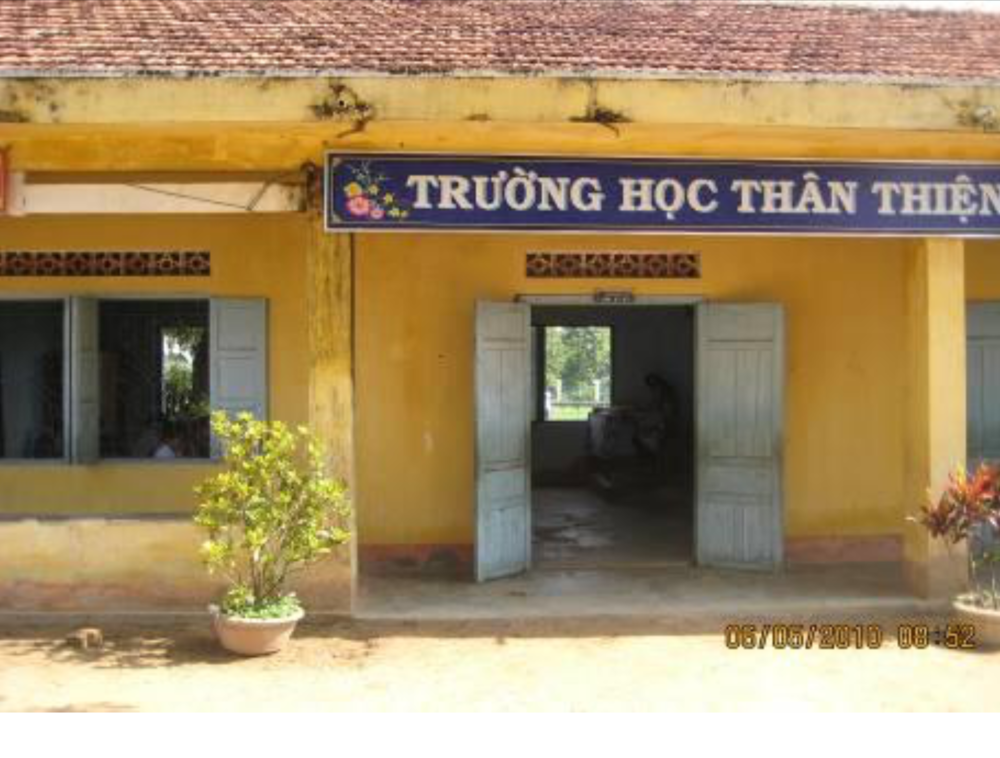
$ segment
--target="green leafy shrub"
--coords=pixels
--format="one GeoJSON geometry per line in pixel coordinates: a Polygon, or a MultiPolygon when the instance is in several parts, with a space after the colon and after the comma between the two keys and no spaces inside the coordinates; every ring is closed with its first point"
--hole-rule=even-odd
{"type": "Polygon", "coordinates": [[[349,540],[351,535],[343,526],[351,512],[345,483],[326,477],[322,444],[304,427],[292,428],[279,421],[259,421],[246,412],[231,418],[221,411],[211,415],[212,430],[222,445],[224,469],[195,488],[200,500],[194,522],[209,532],[200,552],[210,572],[225,575],[231,586],[220,606],[224,614],[246,618],[276,618],[290,616],[301,607],[293,593],[285,593],[285,584],[291,575],[325,556],[349,540]]]}

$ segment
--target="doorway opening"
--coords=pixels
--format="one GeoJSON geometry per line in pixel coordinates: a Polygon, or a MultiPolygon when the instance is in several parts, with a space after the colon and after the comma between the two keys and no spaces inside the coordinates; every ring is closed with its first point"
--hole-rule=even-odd
{"type": "MultiPolygon", "coordinates": [[[[685,369],[692,392],[677,394],[677,413],[692,419],[671,448],[667,434],[651,432],[637,416],[666,405],[661,399],[670,380],[650,370],[662,349],[671,361],[665,328],[652,329],[655,347],[647,365],[639,348],[622,348],[621,339],[630,331],[613,328],[605,337],[596,310],[573,310],[564,316],[585,319],[575,323],[542,324],[545,304],[476,302],[476,430],[475,573],[477,582],[514,575],[545,561],[546,548],[559,543],[551,525],[546,541],[546,514],[532,512],[532,484],[555,486],[561,473],[564,488],[595,493],[595,486],[618,491],[635,505],[650,508],[634,530],[607,531],[587,549],[583,539],[566,547],[560,560],[583,565],[642,565],[649,554],[656,563],[671,562],[666,543],[654,535],[688,535],[686,554],[704,566],[755,569],[780,567],[783,557],[781,461],[784,378],[784,314],[780,304],[699,302],[693,310],[673,311],[685,325],[677,332],[688,346],[672,352],[674,362],[685,369]],[[597,368],[582,379],[562,376],[556,392],[544,386],[544,361],[532,359],[545,353],[531,319],[533,310],[539,326],[592,327],[591,335],[575,334],[570,341],[597,343],[591,349],[599,353],[605,340],[612,365],[606,371],[597,368]],[[647,400],[625,400],[622,360],[638,365],[647,400]],[[565,452],[583,444],[583,465],[547,466],[547,448],[565,452]],[[693,511],[694,528],[656,524],[656,505],[678,504],[674,524],[693,511]],[[567,443],[536,440],[536,459],[532,459],[532,437],[565,424],[577,424],[567,443]],[[617,424],[627,430],[618,435],[632,446],[610,447],[605,431],[589,431],[604,424],[617,424]],[[582,402],[587,384],[593,386],[586,423],[576,419],[580,409],[550,407],[582,402]],[[541,521],[541,545],[533,545],[532,521],[541,521]],[[601,421],[597,416],[632,416],[631,428],[623,420],[601,421]],[[640,544],[652,534],[652,550],[644,551],[640,544]],[[669,498],[671,484],[682,494],[669,498]],[[692,481],[697,483],[696,497],[691,497],[692,481]]],[[[564,506],[562,523],[572,529],[584,522],[568,514],[564,506]]],[[[647,305],[612,308],[607,317],[647,305]]],[[[655,311],[638,311],[647,328],[655,311]]]]}
{"type": "Polygon", "coordinates": [[[531,312],[531,444],[532,562],[539,569],[584,568],[639,568],[689,564],[694,560],[695,313],[690,305],[532,305],[531,312]]]}

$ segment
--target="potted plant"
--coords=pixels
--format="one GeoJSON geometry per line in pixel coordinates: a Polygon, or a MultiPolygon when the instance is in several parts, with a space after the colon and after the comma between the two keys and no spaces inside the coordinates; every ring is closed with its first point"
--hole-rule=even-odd
{"type": "Polygon", "coordinates": [[[296,596],[285,588],[290,576],[347,542],[351,534],[342,527],[350,511],[345,483],[326,477],[322,445],[304,426],[293,429],[279,421],[261,421],[244,412],[232,418],[223,412],[213,413],[210,425],[223,450],[223,470],[195,488],[200,500],[194,522],[208,531],[201,553],[209,571],[223,575],[231,585],[218,605],[210,607],[215,631],[225,649],[245,655],[258,655],[279,651],[287,642],[304,612],[296,596]]]}
{"type": "Polygon", "coordinates": [[[953,607],[962,622],[975,625],[977,642],[1000,646],[1000,468],[983,464],[970,477],[962,466],[950,476],[948,485],[938,499],[923,505],[916,521],[926,528],[933,537],[943,539],[949,545],[965,542],[968,549],[969,591],[954,600],[953,607]]]}

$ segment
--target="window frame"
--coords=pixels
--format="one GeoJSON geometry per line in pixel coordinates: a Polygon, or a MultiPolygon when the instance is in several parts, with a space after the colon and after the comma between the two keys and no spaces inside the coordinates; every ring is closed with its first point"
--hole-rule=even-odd
{"type": "MultiPolygon", "coordinates": [[[[207,302],[209,306],[208,336],[210,341],[210,353],[215,326],[212,319],[213,302],[260,301],[264,306],[263,378],[262,396],[264,412],[267,417],[271,391],[268,366],[269,358],[268,340],[270,328],[270,298],[259,296],[218,295],[202,292],[116,292],[88,291],[61,292],[39,291],[27,292],[8,291],[0,293],[0,302],[23,302],[46,301],[60,302],[63,307],[63,434],[64,438],[63,455],[57,458],[0,458],[0,467],[99,466],[104,464],[128,466],[206,466],[218,465],[219,458],[214,443],[207,458],[150,458],[98,457],[94,460],[82,461],[74,459],[73,451],[75,403],[72,372],[73,354],[73,301],[78,298],[100,301],[145,301],[166,300],[207,302]]],[[[216,410],[211,403],[214,366],[210,359],[209,369],[210,395],[210,408],[216,410]]]]}
{"type": "Polygon", "coordinates": [[[587,323],[548,323],[532,325],[537,331],[535,341],[535,378],[534,399],[535,423],[550,424],[586,424],[588,419],[554,419],[546,418],[545,396],[546,388],[545,376],[547,365],[547,335],[546,330],[552,328],[582,329],[593,328],[607,329],[609,333],[609,360],[610,364],[609,383],[609,402],[607,406],[593,405],[590,410],[614,406],[615,388],[614,371],[616,360],[616,347],[615,328],[614,324],[585,322],[587,323]]]}
{"type": "MultiPolygon", "coordinates": [[[[161,296],[157,293],[139,293],[135,295],[128,293],[116,293],[110,296],[97,294],[79,295],[96,300],[99,308],[101,301],[179,301],[205,302],[208,306],[208,317],[206,325],[206,339],[211,339],[211,301],[215,299],[212,295],[198,294],[177,294],[161,296]]],[[[214,455],[210,445],[209,454],[204,457],[172,458],[99,456],[93,464],[81,464],[85,465],[98,465],[105,463],[116,465],[150,465],[159,466],[214,465],[218,463],[218,458],[214,455]]],[[[212,364],[209,360],[209,386],[211,387],[212,364]]]]}
{"type": "Polygon", "coordinates": [[[71,394],[70,357],[71,323],[70,304],[71,296],[64,293],[52,294],[41,292],[1,292],[0,303],[35,302],[59,302],[63,309],[63,371],[62,402],[63,424],[63,453],[61,457],[43,458],[5,457],[0,458],[0,466],[59,466],[71,463],[71,436],[70,432],[71,394]]]}

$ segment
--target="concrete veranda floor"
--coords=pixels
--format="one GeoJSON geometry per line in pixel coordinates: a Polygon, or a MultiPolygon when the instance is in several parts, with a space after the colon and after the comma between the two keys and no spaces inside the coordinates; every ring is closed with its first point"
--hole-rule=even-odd
{"type": "Polygon", "coordinates": [[[532,493],[533,557],[536,565],[546,568],[582,569],[597,568],[650,568],[683,567],[691,563],[693,551],[693,534],[691,494],[685,487],[664,487],[623,493],[612,500],[586,488],[535,488],[532,493]]]}
{"type": "Polygon", "coordinates": [[[675,567],[647,570],[535,570],[521,576],[484,583],[408,578],[361,577],[355,615],[362,620],[464,620],[614,617],[639,618],[737,617],[760,616],[780,618],[791,613],[797,615],[880,612],[915,613],[942,610],[943,603],[920,601],[907,592],[899,564],[855,564],[851,565],[791,567],[779,572],[747,572],[675,567]]]}

